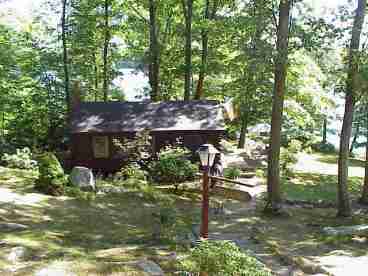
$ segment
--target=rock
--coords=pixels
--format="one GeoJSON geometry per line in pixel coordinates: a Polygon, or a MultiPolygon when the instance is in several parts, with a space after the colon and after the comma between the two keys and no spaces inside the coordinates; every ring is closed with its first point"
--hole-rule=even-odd
{"type": "Polygon", "coordinates": [[[136,262],[135,265],[133,265],[140,269],[146,273],[151,276],[163,276],[165,275],[160,266],[155,263],[155,262],[148,260],[143,260],[136,262]]]}
{"type": "Polygon", "coordinates": [[[35,272],[34,276],[76,276],[76,274],[70,271],[71,264],[70,263],[62,262],[55,262],[35,272]]]}
{"type": "Polygon", "coordinates": [[[0,231],[20,231],[27,230],[29,227],[25,225],[16,223],[0,223],[0,231]]]}
{"type": "Polygon", "coordinates": [[[326,227],[322,230],[324,234],[331,236],[335,236],[354,235],[367,235],[368,233],[368,225],[357,225],[353,226],[349,226],[331,227],[326,227]]]}
{"type": "Polygon", "coordinates": [[[73,187],[74,186],[80,188],[81,190],[88,191],[95,191],[95,180],[93,174],[91,170],[85,167],[74,167],[70,175],[70,181],[73,187]]]}
{"type": "Polygon", "coordinates": [[[8,261],[14,263],[19,261],[25,258],[27,251],[25,247],[19,246],[20,247],[15,247],[11,249],[9,254],[7,258],[8,261]]]}

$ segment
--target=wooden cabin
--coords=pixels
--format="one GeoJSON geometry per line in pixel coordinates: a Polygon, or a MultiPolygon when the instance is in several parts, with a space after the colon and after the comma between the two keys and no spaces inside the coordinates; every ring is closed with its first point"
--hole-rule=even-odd
{"type": "Polygon", "coordinates": [[[184,146],[195,152],[201,144],[210,143],[217,146],[224,132],[224,121],[222,107],[217,101],[202,101],[174,101],[154,103],[150,102],[79,102],[73,106],[70,129],[71,133],[71,166],[85,166],[97,170],[112,172],[120,169],[126,161],[126,156],[115,144],[116,139],[127,138],[134,139],[137,132],[146,130],[150,133],[153,152],[157,152],[165,145],[174,143],[179,137],[184,146]]]}

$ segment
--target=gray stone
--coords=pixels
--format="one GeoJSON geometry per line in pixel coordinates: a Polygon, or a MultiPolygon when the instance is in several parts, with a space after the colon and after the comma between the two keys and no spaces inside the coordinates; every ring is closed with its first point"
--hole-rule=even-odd
{"type": "Polygon", "coordinates": [[[29,227],[25,225],[16,223],[0,223],[0,231],[20,231],[27,230],[29,227]]]}
{"type": "Polygon", "coordinates": [[[95,180],[93,174],[91,170],[85,167],[74,167],[70,175],[70,181],[73,187],[74,186],[80,188],[81,190],[88,191],[94,191],[95,189],[95,180]]]}
{"type": "Polygon", "coordinates": [[[165,275],[163,271],[160,267],[160,266],[155,263],[155,262],[148,260],[143,260],[135,263],[135,266],[140,269],[146,273],[151,276],[163,276],[165,275]]]}
{"type": "Polygon", "coordinates": [[[25,258],[27,252],[26,248],[22,247],[23,246],[19,246],[11,249],[9,255],[7,256],[7,260],[10,262],[14,263],[19,261],[25,258]]]}
{"type": "Polygon", "coordinates": [[[368,225],[357,225],[353,226],[349,226],[331,227],[326,227],[322,230],[324,234],[331,236],[335,236],[352,235],[367,235],[368,233],[368,225]]]}

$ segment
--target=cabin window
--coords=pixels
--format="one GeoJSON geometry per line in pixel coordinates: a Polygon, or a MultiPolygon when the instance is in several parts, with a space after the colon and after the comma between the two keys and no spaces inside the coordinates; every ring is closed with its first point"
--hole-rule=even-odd
{"type": "Polygon", "coordinates": [[[108,136],[94,136],[93,139],[93,149],[94,157],[97,158],[109,158],[109,140],[108,136]]]}

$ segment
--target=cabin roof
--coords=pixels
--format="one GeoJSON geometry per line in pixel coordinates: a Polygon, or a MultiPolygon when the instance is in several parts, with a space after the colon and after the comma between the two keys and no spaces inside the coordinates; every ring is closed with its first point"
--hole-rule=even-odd
{"type": "Polygon", "coordinates": [[[224,131],[224,119],[221,105],[217,101],[203,100],[198,101],[171,101],[155,103],[151,102],[82,102],[75,108],[71,115],[71,133],[108,133],[133,132],[145,130],[156,131],[197,131],[201,130],[224,131]]]}

